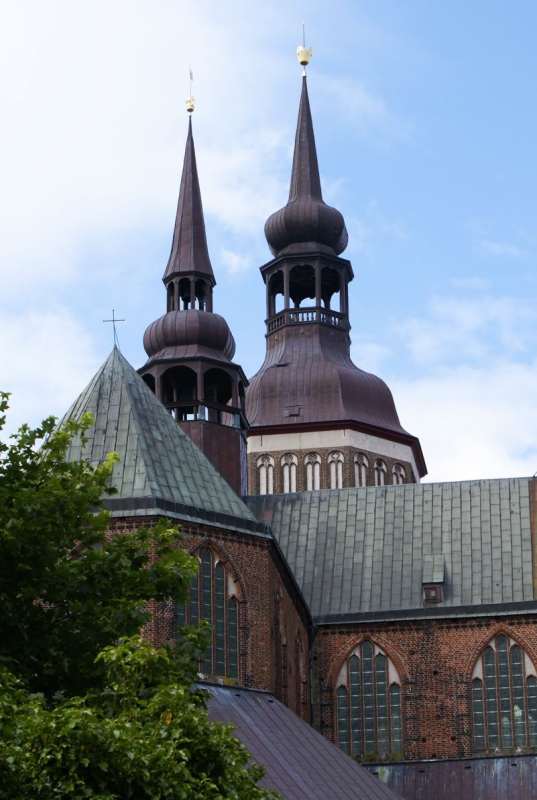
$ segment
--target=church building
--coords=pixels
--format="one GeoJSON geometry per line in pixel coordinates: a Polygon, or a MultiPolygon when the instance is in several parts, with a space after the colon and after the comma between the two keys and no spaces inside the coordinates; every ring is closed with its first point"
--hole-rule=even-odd
{"type": "MultiPolygon", "coordinates": [[[[537,483],[534,477],[421,484],[427,469],[418,437],[403,428],[387,383],[355,365],[350,358],[351,313],[348,288],[354,269],[343,255],[349,238],[342,213],[323,201],[307,81],[303,75],[288,202],[268,218],[264,231],[272,258],[259,268],[266,297],[266,356],[257,373],[249,378],[234,360],[235,342],[218,302],[215,273],[210,259],[190,115],[171,253],[164,271],[163,314],[146,328],[143,341],[148,360],[136,371],[116,347],[67,414],[67,419],[91,411],[96,422],[85,443],[73,443],[68,457],[100,462],[110,450],[120,454],[112,478],[118,494],[106,499],[113,531],[126,532],[166,517],[182,529],[184,546],[200,560],[186,604],[154,604],[147,634],[155,644],[173,641],[181,624],[208,620],[213,640],[199,667],[199,680],[210,690],[210,715],[236,725],[236,732],[267,772],[264,782],[288,798],[356,798],[444,800],[452,797],[524,800],[537,797],[537,483]]],[[[308,63],[308,53],[299,47],[299,59],[308,63]]]]}

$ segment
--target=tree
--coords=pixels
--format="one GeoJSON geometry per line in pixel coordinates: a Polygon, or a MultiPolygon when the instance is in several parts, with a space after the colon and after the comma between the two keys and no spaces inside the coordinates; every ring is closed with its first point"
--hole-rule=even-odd
{"type": "MultiPolygon", "coordinates": [[[[227,727],[208,720],[205,692],[193,687],[198,658],[206,646],[206,631],[198,628],[182,628],[175,645],[155,648],[137,635],[147,618],[147,600],[183,602],[197,563],[178,545],[179,533],[164,521],[151,528],[107,537],[108,519],[100,498],[108,491],[115,455],[96,468],[85,462],[66,462],[66,451],[74,437],[82,438],[93,421],[88,417],[58,429],[52,417],[34,430],[24,425],[8,444],[0,443],[0,742],[0,798],[58,800],[76,797],[103,800],[215,800],[223,798],[266,800],[277,796],[257,786],[263,770],[249,764],[249,755],[227,727]]],[[[0,393],[0,431],[4,426],[8,397],[0,393]]]]}

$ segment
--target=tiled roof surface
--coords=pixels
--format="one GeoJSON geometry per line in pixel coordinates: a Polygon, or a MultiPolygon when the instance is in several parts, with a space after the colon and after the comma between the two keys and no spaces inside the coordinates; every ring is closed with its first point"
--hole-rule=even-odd
{"type": "Polygon", "coordinates": [[[112,482],[118,492],[106,503],[113,512],[125,516],[155,514],[165,510],[167,515],[189,520],[203,521],[262,532],[264,527],[257,524],[251,512],[203,454],[183,432],[120,352],[115,347],[109,357],[67,413],[64,420],[70,417],[78,419],[85,412],[90,411],[95,419],[95,426],[89,431],[86,444],[82,447],[79,441],[71,446],[67,457],[73,460],[84,458],[98,464],[110,450],[117,452],[121,458],[114,469],[112,482]]]}
{"type": "Polygon", "coordinates": [[[532,552],[530,522],[529,478],[493,480],[348,489],[248,498],[248,503],[259,519],[270,525],[308,604],[314,619],[331,616],[423,608],[423,581],[438,579],[442,561],[444,569],[444,598],[441,608],[447,607],[513,603],[533,600],[532,552]]]}
{"type": "Polygon", "coordinates": [[[213,720],[233,724],[237,738],[246,746],[255,761],[266,769],[266,774],[261,783],[266,787],[278,790],[286,800],[376,800],[395,800],[399,797],[377,778],[373,776],[268,693],[227,687],[205,686],[210,692],[209,716],[213,720]]]}

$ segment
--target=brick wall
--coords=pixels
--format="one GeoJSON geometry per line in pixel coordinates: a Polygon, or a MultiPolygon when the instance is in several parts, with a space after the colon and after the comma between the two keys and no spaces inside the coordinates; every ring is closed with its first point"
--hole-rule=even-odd
{"type": "Polygon", "coordinates": [[[366,626],[319,628],[313,647],[312,693],[314,697],[313,724],[332,740],[336,742],[334,694],[339,670],[349,654],[365,637],[379,645],[393,662],[401,678],[405,759],[455,758],[472,755],[471,701],[470,692],[472,671],[476,660],[490,639],[503,632],[519,643],[537,666],[537,616],[524,618],[410,622],[394,624],[389,623],[366,626]]]}
{"type": "MultiPolygon", "coordinates": [[[[310,619],[272,541],[207,526],[182,524],[183,544],[188,551],[194,552],[200,547],[210,547],[228,568],[241,587],[241,597],[239,603],[239,681],[243,685],[271,691],[305,719],[309,719],[309,704],[307,700],[307,670],[309,646],[308,633],[310,619]],[[303,668],[295,654],[303,652],[303,668]]],[[[144,632],[152,643],[159,644],[174,638],[174,605],[151,603],[151,619],[144,632]]],[[[156,518],[122,518],[112,520],[111,532],[126,532],[142,525],[155,524],[156,518]]]]}

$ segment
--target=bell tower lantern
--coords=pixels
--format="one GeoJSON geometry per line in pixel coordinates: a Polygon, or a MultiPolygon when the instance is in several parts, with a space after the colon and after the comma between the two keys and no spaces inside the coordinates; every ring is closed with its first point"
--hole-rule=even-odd
{"type": "MultiPolygon", "coordinates": [[[[239,495],[247,494],[245,391],[247,380],[241,367],[232,361],[235,351],[235,342],[225,319],[213,311],[213,291],[216,283],[208,250],[192,128],[192,119],[190,115],[175,224],[170,255],[163,278],[166,296],[166,313],[147,327],[144,336],[144,347],[149,359],[138,372],[185,432],[190,436],[239,495]]],[[[191,96],[186,103],[189,116],[194,109],[194,101],[191,96]]]]}

